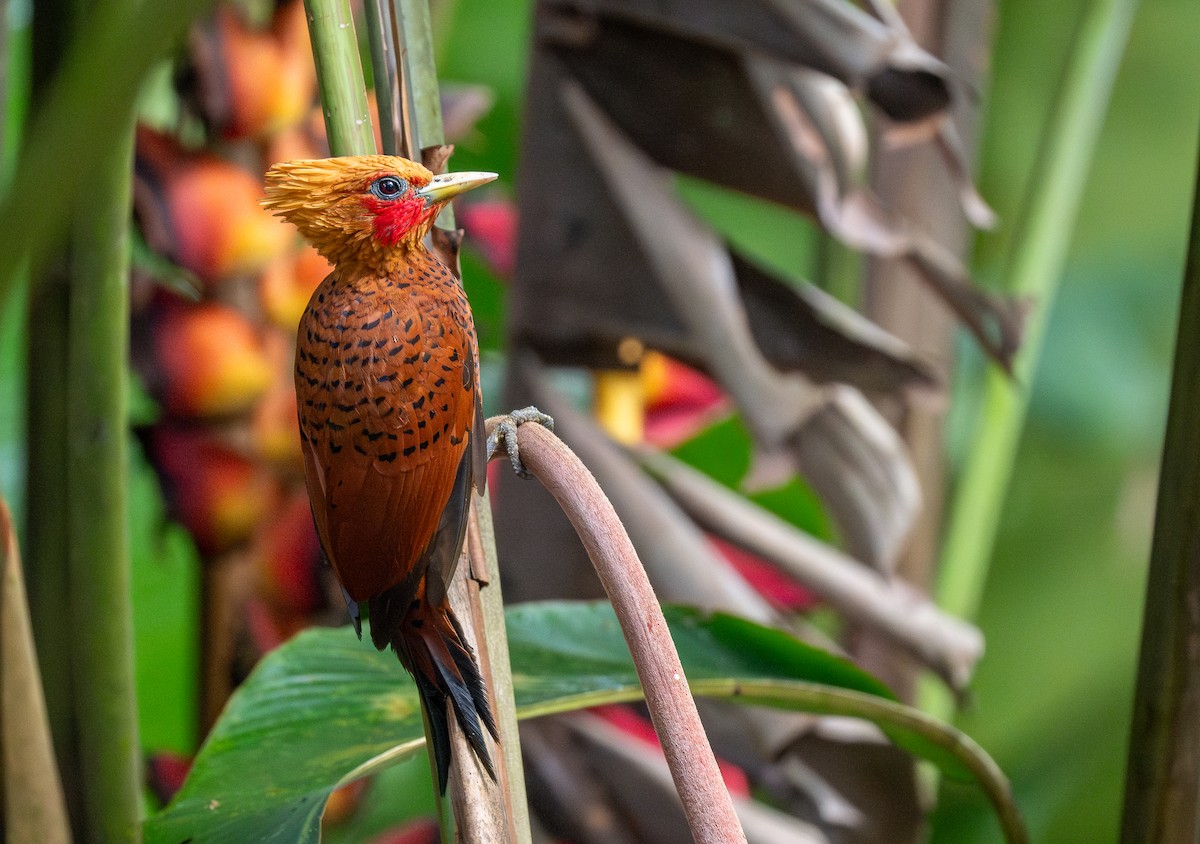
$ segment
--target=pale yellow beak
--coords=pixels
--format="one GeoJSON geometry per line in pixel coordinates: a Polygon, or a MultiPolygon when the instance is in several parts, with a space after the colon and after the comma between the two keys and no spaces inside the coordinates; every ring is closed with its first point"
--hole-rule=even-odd
{"type": "Polygon", "coordinates": [[[487,172],[460,172],[436,175],[428,185],[415,191],[416,195],[424,199],[429,204],[439,204],[445,202],[458,195],[472,189],[488,183],[498,178],[498,174],[487,172]]]}

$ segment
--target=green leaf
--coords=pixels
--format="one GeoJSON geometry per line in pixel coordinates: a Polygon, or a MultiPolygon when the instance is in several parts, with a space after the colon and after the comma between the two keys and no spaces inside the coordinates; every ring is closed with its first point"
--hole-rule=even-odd
{"type": "MultiPolygon", "coordinates": [[[[517,702],[522,718],[641,697],[632,662],[617,620],[608,603],[540,602],[515,606],[507,611],[509,643],[517,702]],[[564,705],[575,699],[577,707],[564,705]]],[[[690,683],[737,678],[804,680],[890,698],[892,693],[880,682],[844,660],[807,645],[782,632],[722,613],[706,614],[691,608],[667,605],[663,610],[690,683]]]]}
{"type": "MultiPolygon", "coordinates": [[[[391,654],[376,652],[345,628],[308,630],[267,656],[232,699],[198,757],[191,775],[172,804],[145,824],[147,843],[165,842],[318,841],[321,810],[331,789],[406,758],[424,745],[421,715],[413,683],[391,654]]],[[[787,634],[724,614],[706,614],[690,608],[663,608],[694,693],[800,710],[863,717],[880,725],[901,745],[939,765],[947,774],[978,779],[993,799],[1003,801],[1008,785],[985,753],[956,730],[894,701],[881,683],[844,660],[797,641],[787,634]]],[[[522,718],[641,698],[641,691],[616,618],[607,602],[544,602],[510,607],[507,616],[518,715],[522,718]]]]}

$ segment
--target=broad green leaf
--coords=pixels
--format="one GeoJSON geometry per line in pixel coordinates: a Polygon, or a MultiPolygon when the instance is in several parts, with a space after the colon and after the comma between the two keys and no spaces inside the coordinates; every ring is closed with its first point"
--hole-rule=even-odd
{"type": "MultiPolygon", "coordinates": [[[[632,662],[615,616],[607,603],[541,602],[514,606],[506,614],[516,697],[521,716],[530,717],[577,707],[563,705],[575,699],[581,707],[641,697],[632,662]]],[[[891,699],[891,694],[883,684],[846,661],[805,644],[780,631],[722,613],[708,614],[687,607],[669,606],[663,609],[690,683],[737,678],[804,680],[891,699]]]]}
{"type": "MultiPolygon", "coordinates": [[[[267,656],[232,699],[199,756],[185,786],[170,806],[147,822],[145,840],[150,843],[259,841],[316,842],[324,801],[334,787],[395,763],[423,747],[422,720],[413,684],[392,655],[375,651],[344,628],[308,630],[267,656]]],[[[689,608],[668,607],[663,610],[695,693],[801,710],[864,717],[882,726],[899,744],[936,763],[949,775],[979,779],[991,798],[1004,808],[1007,784],[991,760],[967,737],[893,700],[881,683],[843,660],[799,642],[784,633],[723,614],[708,615],[689,608]]],[[[613,611],[607,603],[546,602],[516,606],[507,612],[518,716],[527,717],[640,698],[640,687],[613,611]]]]}

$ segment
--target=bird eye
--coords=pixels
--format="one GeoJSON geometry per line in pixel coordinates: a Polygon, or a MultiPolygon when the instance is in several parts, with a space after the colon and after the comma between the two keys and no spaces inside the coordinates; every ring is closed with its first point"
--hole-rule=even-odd
{"type": "Polygon", "coordinates": [[[369,189],[372,194],[381,199],[386,200],[392,200],[396,199],[404,193],[408,186],[404,180],[391,176],[385,176],[375,180],[371,185],[369,189]]]}

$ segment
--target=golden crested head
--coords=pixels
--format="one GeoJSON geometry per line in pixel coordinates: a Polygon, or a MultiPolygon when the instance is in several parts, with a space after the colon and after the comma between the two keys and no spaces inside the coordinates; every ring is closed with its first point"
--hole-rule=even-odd
{"type": "Polygon", "coordinates": [[[307,240],[332,263],[339,263],[364,251],[375,252],[386,245],[379,240],[380,216],[391,216],[392,227],[384,226],[384,236],[392,240],[387,246],[396,246],[415,225],[419,212],[425,208],[425,201],[415,196],[415,191],[429,184],[434,175],[419,164],[400,157],[385,155],[362,155],[304,161],[286,161],[276,164],[266,172],[266,189],[263,207],[294,225],[307,240]],[[396,209],[413,218],[404,232],[398,231],[396,209]]]}
{"type": "Polygon", "coordinates": [[[295,225],[323,256],[335,264],[351,259],[370,262],[371,256],[405,245],[418,245],[442,206],[420,192],[434,181],[433,174],[420,164],[395,156],[372,155],[283,162],[272,166],[266,173],[264,207],[295,225]]]}

